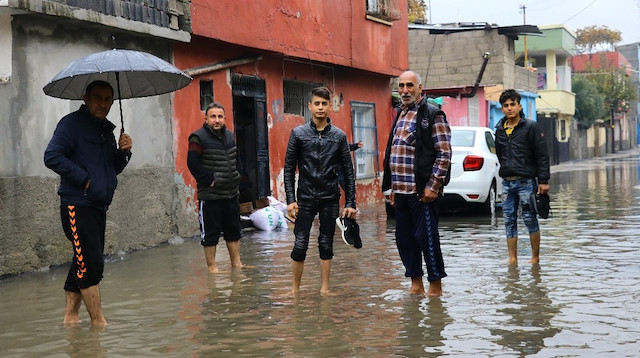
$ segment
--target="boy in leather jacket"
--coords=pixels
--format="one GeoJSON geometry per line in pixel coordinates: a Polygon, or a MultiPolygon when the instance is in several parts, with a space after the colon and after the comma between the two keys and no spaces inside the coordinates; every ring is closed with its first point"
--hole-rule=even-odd
{"type": "Polygon", "coordinates": [[[321,261],[321,295],[329,295],[329,278],[333,248],[333,238],[335,231],[335,220],[339,213],[340,190],[338,183],[338,172],[343,171],[345,179],[345,207],[340,215],[344,217],[355,218],[356,213],[354,172],[349,147],[345,132],[332,125],[328,113],[331,103],[329,90],[325,87],[319,87],[312,90],[308,107],[313,115],[310,121],[293,129],[290,136],[286,152],[284,172],[284,180],[287,202],[287,214],[295,220],[294,232],[295,242],[291,253],[293,274],[292,293],[298,294],[309,242],[310,231],[315,215],[319,215],[320,227],[318,241],[319,254],[321,261]],[[294,191],[296,167],[299,173],[297,192],[294,191]]]}

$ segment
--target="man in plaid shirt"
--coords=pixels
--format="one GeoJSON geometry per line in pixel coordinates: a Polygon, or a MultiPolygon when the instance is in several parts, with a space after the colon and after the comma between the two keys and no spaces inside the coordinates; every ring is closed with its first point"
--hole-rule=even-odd
{"type": "Polygon", "coordinates": [[[438,225],[439,200],[443,193],[443,187],[449,171],[451,158],[450,129],[445,113],[432,105],[421,95],[422,87],[420,76],[411,70],[400,75],[398,82],[398,90],[402,100],[402,106],[390,133],[385,156],[382,191],[391,190],[389,200],[394,207],[396,222],[396,242],[402,262],[406,269],[405,276],[411,278],[410,294],[437,296],[442,295],[441,278],[446,277],[440,244],[438,225]],[[429,285],[429,290],[424,292],[422,259],[426,263],[429,285]]]}

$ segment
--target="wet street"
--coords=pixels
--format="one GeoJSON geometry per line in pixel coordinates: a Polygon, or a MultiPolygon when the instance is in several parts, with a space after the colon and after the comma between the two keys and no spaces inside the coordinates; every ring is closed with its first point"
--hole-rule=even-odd
{"type": "MultiPolygon", "coordinates": [[[[444,357],[639,357],[640,347],[640,212],[639,155],[635,155],[566,164],[553,168],[551,181],[552,217],[541,221],[541,265],[531,266],[528,238],[520,221],[519,265],[509,267],[506,263],[506,243],[500,210],[496,218],[451,214],[441,218],[442,245],[448,276],[443,281],[444,296],[432,299],[407,296],[409,285],[395,247],[393,220],[387,221],[383,205],[361,208],[359,219],[364,248],[356,250],[336,239],[331,281],[334,297],[319,297],[319,262],[316,248],[309,250],[299,298],[290,296],[292,230],[245,233],[241,250],[243,262],[253,267],[214,275],[206,273],[203,251],[197,239],[173,239],[169,245],[108,258],[101,287],[105,317],[111,323],[105,330],[91,330],[84,305],[81,310],[82,323],[75,328],[61,325],[64,309],[63,284],[68,266],[0,279],[0,357],[444,357]]],[[[227,250],[223,246],[217,251],[221,269],[229,269],[227,250]]]]}

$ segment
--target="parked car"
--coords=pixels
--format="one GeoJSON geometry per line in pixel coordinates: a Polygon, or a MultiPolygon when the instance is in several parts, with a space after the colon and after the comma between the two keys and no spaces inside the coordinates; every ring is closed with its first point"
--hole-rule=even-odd
{"type": "MultiPolygon", "coordinates": [[[[496,155],[495,143],[493,130],[485,127],[451,126],[452,159],[451,164],[451,178],[449,184],[444,189],[443,209],[455,210],[460,209],[474,209],[479,208],[481,213],[494,215],[500,201],[501,201],[502,181],[499,175],[500,164],[496,155]]],[[[386,209],[388,217],[393,217],[393,208],[387,200],[386,209]]],[[[385,195],[391,194],[389,190],[385,195]]]]}
{"type": "Polygon", "coordinates": [[[502,181],[499,175],[500,165],[496,153],[494,135],[493,131],[485,127],[451,126],[451,135],[452,156],[451,165],[451,179],[449,183],[444,189],[444,206],[448,208],[471,208],[478,207],[483,214],[494,214],[501,199],[502,181]]]}

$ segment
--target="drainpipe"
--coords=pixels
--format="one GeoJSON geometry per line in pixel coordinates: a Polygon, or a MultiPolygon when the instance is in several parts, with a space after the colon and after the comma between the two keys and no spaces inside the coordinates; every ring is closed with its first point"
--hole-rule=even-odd
{"type": "Polygon", "coordinates": [[[463,98],[470,98],[474,97],[478,89],[489,59],[492,55],[488,52],[483,53],[483,62],[479,73],[473,88],[471,92],[467,93],[462,93],[460,96],[463,98]]]}

